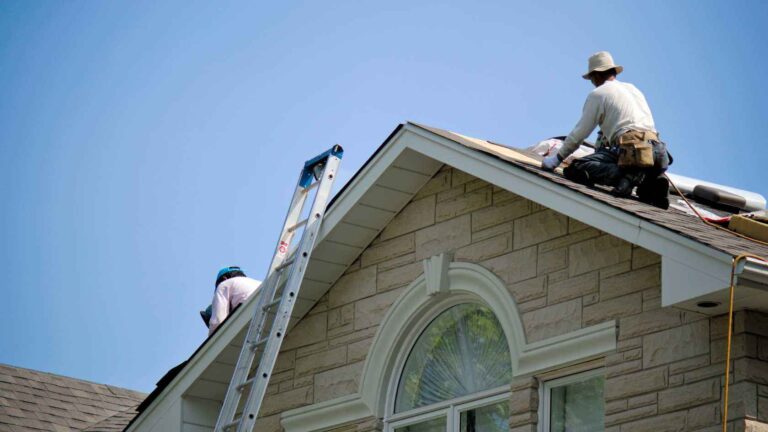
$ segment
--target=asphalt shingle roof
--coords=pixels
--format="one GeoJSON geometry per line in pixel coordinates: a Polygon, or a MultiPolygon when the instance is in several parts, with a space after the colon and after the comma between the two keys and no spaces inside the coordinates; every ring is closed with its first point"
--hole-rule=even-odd
{"type": "Polygon", "coordinates": [[[135,414],[135,407],[145,398],[146,394],[130,390],[12,366],[0,364],[0,432],[52,431],[57,432],[84,431],[99,432],[120,431],[135,414]]]}
{"type": "Polygon", "coordinates": [[[84,430],[83,432],[122,432],[131,421],[138,413],[137,406],[133,406],[110,417],[108,417],[84,430]]]}
{"type": "MultiPolygon", "coordinates": [[[[633,215],[703,244],[716,250],[735,256],[745,253],[768,257],[768,247],[752,241],[738,237],[729,232],[709,226],[696,217],[673,208],[662,210],[641,202],[634,198],[619,198],[614,196],[606,189],[598,187],[591,188],[573,182],[557,174],[544,171],[539,168],[512,160],[501,158],[510,164],[579,193],[633,215]]],[[[491,152],[478,149],[477,144],[456,133],[419,124],[414,125],[455,142],[496,157],[491,152]]],[[[490,146],[510,147],[488,141],[484,141],[490,146]]],[[[599,229],[599,220],[594,223],[599,229]]]]}

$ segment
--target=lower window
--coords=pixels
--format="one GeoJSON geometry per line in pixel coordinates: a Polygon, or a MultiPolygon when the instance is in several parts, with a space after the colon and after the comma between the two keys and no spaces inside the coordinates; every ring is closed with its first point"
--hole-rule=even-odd
{"type": "Polygon", "coordinates": [[[461,412],[460,417],[460,426],[459,430],[462,432],[487,432],[506,431],[510,428],[508,427],[509,417],[509,404],[508,399],[499,403],[493,405],[485,406],[461,412]]]}
{"type": "Polygon", "coordinates": [[[500,432],[509,430],[508,422],[509,418],[509,393],[495,397],[461,404],[452,404],[438,411],[425,414],[426,418],[422,416],[417,416],[409,419],[391,423],[391,431],[400,432],[500,432]]]}
{"type": "Polygon", "coordinates": [[[604,383],[604,377],[602,369],[546,382],[543,387],[542,422],[544,432],[592,432],[604,430],[604,399],[603,395],[604,383]]]}

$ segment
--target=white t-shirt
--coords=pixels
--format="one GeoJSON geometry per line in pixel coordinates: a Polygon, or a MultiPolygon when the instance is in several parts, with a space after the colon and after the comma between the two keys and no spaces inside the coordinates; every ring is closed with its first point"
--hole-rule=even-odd
{"type": "Polygon", "coordinates": [[[606,139],[611,142],[622,133],[629,129],[656,132],[655,126],[651,111],[644,96],[634,85],[614,79],[606,82],[592,91],[588,96],[583,109],[582,117],[566,139],[559,153],[562,159],[566,158],[591,134],[595,127],[599,125],[606,139]]]}
{"type": "Polygon", "coordinates": [[[227,317],[232,310],[251,296],[260,286],[262,282],[247,277],[237,276],[226,280],[220,283],[216,289],[212,303],[212,315],[209,322],[209,335],[213,334],[216,329],[227,317]]]}

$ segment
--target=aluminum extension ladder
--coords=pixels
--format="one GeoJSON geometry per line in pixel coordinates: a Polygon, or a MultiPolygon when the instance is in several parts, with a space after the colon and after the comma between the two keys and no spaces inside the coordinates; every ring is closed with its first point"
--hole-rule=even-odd
{"type": "Polygon", "coordinates": [[[286,333],[293,309],[325,211],[343,152],[340,146],[336,145],[327,151],[307,161],[302,169],[266,279],[259,291],[260,296],[244,342],[215,427],[215,432],[235,431],[240,432],[252,432],[284,337],[286,333]],[[310,190],[317,188],[308,217],[300,221],[310,190]],[[304,230],[295,252],[290,248],[295,233],[303,226],[304,230]],[[247,388],[248,393],[240,415],[236,418],[241,399],[247,388]],[[255,374],[249,375],[255,359],[257,363],[255,374]]]}

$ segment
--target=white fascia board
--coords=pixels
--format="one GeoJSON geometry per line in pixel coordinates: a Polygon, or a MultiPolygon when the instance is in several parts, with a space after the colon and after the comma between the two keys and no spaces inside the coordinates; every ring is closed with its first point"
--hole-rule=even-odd
{"type": "Polygon", "coordinates": [[[413,125],[408,125],[404,128],[425,139],[407,139],[408,147],[470,174],[601,230],[607,233],[666,257],[670,257],[694,270],[708,275],[716,279],[727,280],[730,270],[731,256],[620,210],[557,184],[498,159],[467,147],[413,125]]]}
{"type": "Polygon", "coordinates": [[[189,388],[232,341],[235,336],[249,323],[258,302],[259,294],[253,296],[233,315],[223,325],[188,362],[182,370],[171,381],[156,398],[136,419],[131,425],[127,432],[146,430],[148,425],[152,424],[152,416],[163,416],[173,405],[177,401],[181,400],[183,395],[189,388]]]}
{"type": "Polygon", "coordinates": [[[670,306],[726,289],[728,288],[731,268],[730,262],[717,261],[701,255],[689,257],[686,262],[667,255],[662,255],[662,273],[661,277],[662,283],[662,306],[670,306]]]}

